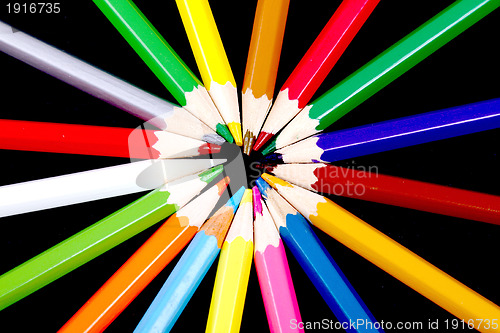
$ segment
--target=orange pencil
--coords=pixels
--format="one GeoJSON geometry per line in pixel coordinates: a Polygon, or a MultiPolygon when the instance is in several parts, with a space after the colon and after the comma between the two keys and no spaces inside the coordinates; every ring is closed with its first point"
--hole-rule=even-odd
{"type": "Polygon", "coordinates": [[[135,298],[187,244],[195,235],[212,210],[229,183],[230,178],[226,177],[173,215],[123,264],[120,268],[82,307],[58,332],[101,332],[109,326],[112,322],[135,298]]]}
{"type": "Polygon", "coordinates": [[[245,154],[249,154],[271,106],[273,97],[278,66],[289,5],[289,0],[258,0],[247,63],[242,91],[243,144],[245,154]]]}

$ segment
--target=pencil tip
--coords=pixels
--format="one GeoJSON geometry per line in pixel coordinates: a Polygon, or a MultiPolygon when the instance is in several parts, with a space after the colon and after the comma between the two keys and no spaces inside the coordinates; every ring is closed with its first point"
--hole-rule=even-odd
{"type": "Polygon", "coordinates": [[[262,155],[267,155],[275,151],[276,149],[276,138],[274,138],[274,139],[262,152],[261,151],[262,155]]]}
{"type": "Polygon", "coordinates": [[[208,184],[209,183],[223,171],[223,167],[222,165],[218,165],[199,174],[199,176],[200,180],[207,183],[208,184]]]}
{"type": "Polygon", "coordinates": [[[252,203],[252,190],[250,189],[245,189],[243,196],[241,200],[241,204],[246,203],[252,203]]]}
{"type": "Polygon", "coordinates": [[[230,183],[230,179],[229,176],[226,176],[215,185],[218,189],[218,194],[220,197],[225,190],[229,184],[230,183]]]}
{"type": "Polygon", "coordinates": [[[243,153],[249,156],[255,142],[255,137],[252,131],[247,130],[244,136],[243,141],[243,153]]]}
{"type": "Polygon", "coordinates": [[[242,146],[243,143],[242,134],[241,124],[240,123],[232,122],[228,124],[227,125],[235,141],[236,145],[241,146],[242,146]]]}
{"type": "Polygon", "coordinates": [[[255,186],[252,188],[253,198],[254,218],[255,218],[257,212],[258,213],[261,215],[262,215],[262,208],[261,195],[259,190],[257,186],[255,186]]]}
{"type": "Polygon", "coordinates": [[[267,199],[267,192],[271,187],[260,177],[256,180],[256,184],[261,194],[261,196],[267,199]]]}
{"type": "Polygon", "coordinates": [[[232,136],[230,131],[226,125],[224,124],[220,124],[220,123],[216,125],[216,130],[217,134],[221,135],[227,142],[232,143],[234,142],[233,136],[232,136]]]}
{"type": "Polygon", "coordinates": [[[289,183],[279,178],[266,173],[263,173],[261,177],[272,187],[275,189],[276,189],[276,185],[279,185],[289,187],[294,187],[289,183]]]}
{"type": "Polygon", "coordinates": [[[256,141],[254,147],[253,145],[253,150],[257,151],[261,149],[274,135],[274,134],[266,132],[262,131],[264,132],[260,132],[258,137],[256,141]]]}
{"type": "Polygon", "coordinates": [[[199,147],[198,152],[201,154],[215,154],[220,152],[221,148],[221,146],[214,144],[209,143],[205,143],[199,147]]]}

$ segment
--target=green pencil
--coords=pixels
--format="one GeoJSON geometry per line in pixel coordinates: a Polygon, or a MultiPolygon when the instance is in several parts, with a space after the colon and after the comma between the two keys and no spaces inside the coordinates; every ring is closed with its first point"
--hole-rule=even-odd
{"type": "Polygon", "coordinates": [[[320,132],[329,126],[424,59],[428,56],[500,6],[500,0],[458,0],[399,41],[304,108],[283,130],[270,145],[265,148],[262,153],[266,154],[320,132]]]}
{"type": "Polygon", "coordinates": [[[204,86],[150,22],[131,0],[93,0],[98,7],[169,91],[178,103],[230,142],[234,142],[230,132],[204,86]]]}
{"type": "Polygon", "coordinates": [[[160,188],[153,191],[49,249],[0,276],[0,310],[5,308],[100,255],[177,211],[195,196],[223,170],[223,166],[217,166],[201,173],[183,178],[169,183],[160,188]]]}

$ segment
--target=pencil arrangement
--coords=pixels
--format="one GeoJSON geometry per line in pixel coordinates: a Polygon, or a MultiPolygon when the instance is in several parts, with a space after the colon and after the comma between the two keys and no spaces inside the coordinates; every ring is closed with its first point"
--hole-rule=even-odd
{"type": "Polygon", "coordinates": [[[0,276],[0,311],[21,300],[164,219],[156,231],[66,322],[59,332],[100,332],[106,329],[148,285],[182,252],[173,269],[133,332],[170,332],[215,260],[220,253],[206,327],[207,332],[236,332],[240,330],[252,262],[254,262],[270,332],[305,331],[301,314],[285,248],[294,256],[337,320],[340,328],[350,332],[383,332],[382,319],[375,317],[316,233],[318,229],[480,332],[500,332],[500,307],[331,200],[336,195],[493,224],[500,225],[500,196],[386,175],[371,176],[370,171],[350,170],[330,163],[493,129],[500,127],[500,98],[473,103],[322,134],[329,126],[500,6],[500,0],[462,0],[456,1],[312,102],[312,97],[378,5],[379,0],[343,0],[272,101],[290,0],[258,0],[241,95],[241,113],[237,85],[208,0],[175,0],[201,76],[200,81],[132,0],[93,0],[97,6],[180,105],[170,103],[28,35],[0,21],[0,50],[77,88],[148,122],[151,127],[128,128],[0,119],[0,149],[118,157],[135,160],[131,163],[15,184],[0,186],[0,217],[15,215],[150,190],[147,194],[0,276]],[[235,144],[263,170],[255,185],[232,190],[227,172],[230,164],[224,153],[228,144],[235,144]],[[363,192],[338,192],[337,188],[363,188],[363,192]]]}

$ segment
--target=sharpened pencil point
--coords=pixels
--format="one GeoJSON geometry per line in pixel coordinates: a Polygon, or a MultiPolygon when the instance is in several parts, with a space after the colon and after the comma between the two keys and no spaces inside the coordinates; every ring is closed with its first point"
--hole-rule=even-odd
{"type": "Polygon", "coordinates": [[[276,138],[263,150],[261,151],[262,155],[267,155],[275,151],[276,149],[276,138]]]}
{"type": "Polygon", "coordinates": [[[289,183],[288,182],[276,177],[266,173],[263,173],[261,177],[272,187],[275,189],[276,189],[276,185],[279,185],[289,187],[295,187],[289,183]]]}
{"type": "Polygon", "coordinates": [[[236,145],[241,146],[242,146],[243,142],[241,124],[239,123],[233,122],[228,124],[228,127],[235,141],[236,145]]]}
{"type": "Polygon", "coordinates": [[[214,167],[205,171],[199,175],[200,179],[208,184],[209,183],[223,171],[223,166],[221,165],[214,167]]]}
{"type": "Polygon", "coordinates": [[[253,145],[253,150],[257,151],[261,149],[274,135],[275,134],[264,132],[260,132],[258,137],[256,141],[254,147],[253,145]]]}
{"type": "Polygon", "coordinates": [[[230,180],[229,176],[226,176],[226,177],[219,181],[216,185],[218,188],[218,194],[220,197],[225,190],[229,184],[230,182],[230,180]]]}
{"type": "Polygon", "coordinates": [[[234,141],[233,136],[232,136],[230,131],[226,125],[221,124],[217,124],[216,126],[216,130],[217,134],[221,135],[226,141],[230,143],[234,143],[234,141]]]}

